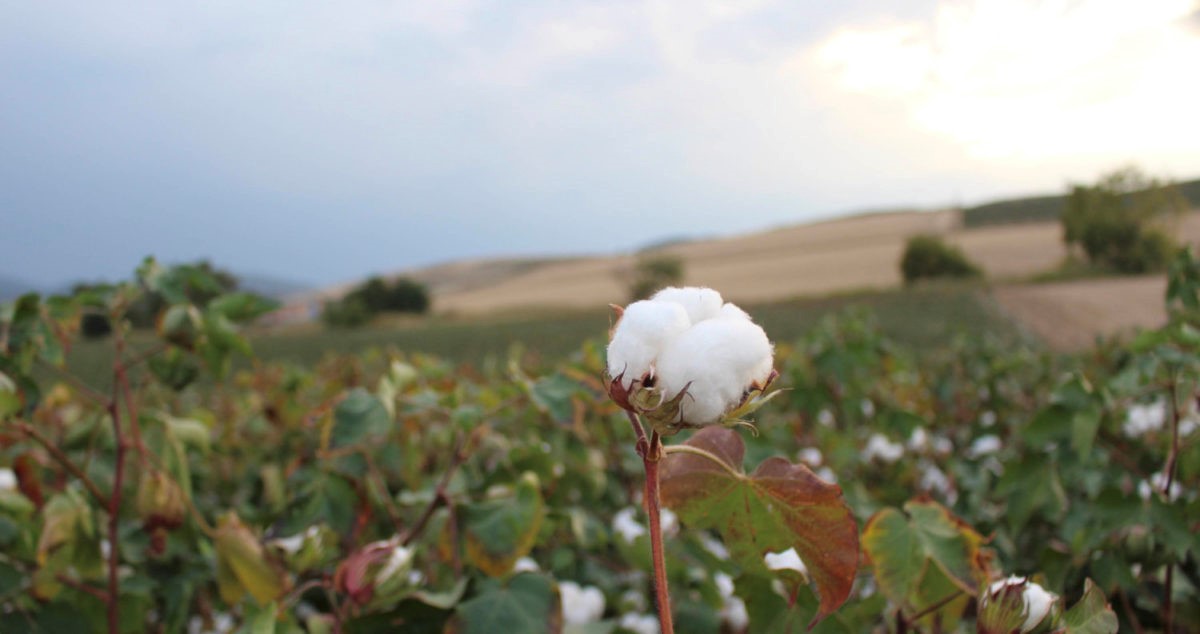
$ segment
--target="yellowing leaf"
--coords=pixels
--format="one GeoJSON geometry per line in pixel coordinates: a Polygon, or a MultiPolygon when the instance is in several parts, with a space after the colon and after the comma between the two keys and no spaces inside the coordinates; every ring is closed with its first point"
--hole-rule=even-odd
{"type": "Polygon", "coordinates": [[[468,559],[488,575],[495,577],[507,574],[517,559],[528,554],[533,546],[544,516],[544,511],[539,482],[533,473],[525,473],[515,486],[513,495],[472,505],[466,508],[465,546],[468,559]]]}
{"type": "Polygon", "coordinates": [[[236,604],[240,602],[243,592],[249,592],[261,605],[280,597],[287,588],[286,578],[266,559],[261,543],[241,521],[235,513],[231,512],[220,519],[214,544],[218,561],[218,586],[222,597],[227,603],[236,604]]]}
{"type": "MultiPolygon", "coordinates": [[[[929,500],[915,500],[907,503],[902,511],[892,508],[882,509],[868,521],[863,533],[863,546],[874,568],[875,576],[883,593],[910,613],[918,612],[958,592],[965,597],[974,595],[977,589],[987,578],[989,555],[980,548],[984,540],[975,530],[937,503],[929,500]]],[[[947,623],[946,618],[957,618],[966,605],[966,600],[955,599],[941,610],[943,626],[947,623]]]]}

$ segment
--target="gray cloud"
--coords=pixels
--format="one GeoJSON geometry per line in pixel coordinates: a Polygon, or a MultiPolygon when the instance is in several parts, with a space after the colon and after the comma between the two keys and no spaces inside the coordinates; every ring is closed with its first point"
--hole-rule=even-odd
{"type": "MultiPolygon", "coordinates": [[[[902,106],[842,91],[813,54],[841,26],[933,18],[933,3],[913,3],[898,14],[889,3],[855,2],[832,8],[803,8],[785,1],[715,2],[672,1],[483,3],[463,2],[230,2],[164,6],[154,3],[5,3],[0,27],[0,187],[0,273],[43,283],[124,275],[148,252],[172,261],[207,256],[236,269],[323,283],[457,257],[509,253],[598,252],[632,247],[662,236],[740,231],[861,207],[917,202],[932,204],[1061,185],[1065,177],[1095,166],[1061,157],[1032,167],[973,159],[958,141],[912,123],[902,106]]],[[[1168,168],[1199,169],[1166,153],[1168,168]]]]}

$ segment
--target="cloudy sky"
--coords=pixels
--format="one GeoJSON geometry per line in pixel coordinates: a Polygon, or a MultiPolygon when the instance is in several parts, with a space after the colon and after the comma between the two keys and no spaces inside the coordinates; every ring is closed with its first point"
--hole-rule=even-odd
{"type": "Polygon", "coordinates": [[[0,274],[40,284],[127,276],[144,254],[175,262],[205,257],[234,270],[322,284],[464,256],[613,252],[665,238],[740,232],[868,208],[981,202],[998,196],[1055,191],[1132,161],[1155,174],[1183,179],[1200,177],[1200,81],[1200,3],[1195,0],[1032,2],[1013,0],[805,3],[792,0],[388,1],[33,2],[0,1],[0,274]]]}

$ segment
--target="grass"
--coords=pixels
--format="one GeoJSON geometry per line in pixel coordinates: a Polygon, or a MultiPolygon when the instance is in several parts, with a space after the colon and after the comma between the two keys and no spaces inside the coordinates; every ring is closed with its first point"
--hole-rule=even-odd
{"type": "MultiPolygon", "coordinates": [[[[489,360],[502,360],[513,345],[523,345],[551,363],[577,351],[586,339],[601,340],[606,337],[610,316],[607,308],[597,306],[595,311],[547,313],[504,317],[406,320],[354,330],[334,331],[314,327],[286,333],[260,333],[250,338],[258,358],[310,366],[329,353],[354,354],[375,348],[434,354],[454,363],[482,364],[489,360]]],[[[787,343],[798,339],[826,316],[853,307],[874,312],[884,333],[897,342],[923,349],[935,348],[959,333],[974,337],[989,334],[1010,342],[1019,339],[1018,329],[993,306],[985,291],[977,284],[959,283],[921,286],[909,289],[854,293],[745,306],[775,342],[787,343]]],[[[105,390],[111,379],[111,341],[79,341],[68,356],[69,370],[90,384],[105,390]]],[[[146,345],[148,337],[134,342],[146,345]]]]}

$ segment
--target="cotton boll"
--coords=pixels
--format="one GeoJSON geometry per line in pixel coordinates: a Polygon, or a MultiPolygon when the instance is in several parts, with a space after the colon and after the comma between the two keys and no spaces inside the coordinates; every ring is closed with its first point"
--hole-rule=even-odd
{"type": "Polygon", "coordinates": [[[0,468],[0,491],[11,490],[16,490],[18,486],[18,480],[15,473],[12,469],[4,468],[0,468]]]}
{"type": "Polygon", "coordinates": [[[605,601],[603,593],[597,588],[593,586],[582,587],[573,581],[561,581],[559,586],[564,622],[569,625],[581,625],[598,621],[604,613],[605,601]]]}
{"type": "Polygon", "coordinates": [[[728,560],[730,555],[724,544],[706,533],[700,533],[699,538],[701,546],[708,552],[719,560],[728,560]]]}
{"type": "Polygon", "coordinates": [[[1026,617],[1020,628],[1020,632],[1032,632],[1050,613],[1057,600],[1057,596],[1047,591],[1038,584],[1018,576],[1011,576],[1008,578],[994,582],[989,587],[987,599],[993,600],[1007,588],[1012,587],[1020,588],[1022,592],[1023,612],[1026,617]]]}
{"type": "Polygon", "coordinates": [[[532,572],[537,572],[541,570],[536,561],[529,557],[520,557],[514,564],[513,569],[513,573],[532,572]]]}
{"type": "Polygon", "coordinates": [[[877,458],[886,463],[892,463],[898,460],[903,456],[904,450],[903,445],[891,441],[881,434],[875,433],[869,438],[866,446],[862,451],[860,455],[864,461],[869,462],[877,458]]]}
{"type": "Polygon", "coordinates": [[[677,304],[684,307],[690,320],[694,324],[717,316],[723,305],[723,300],[720,294],[711,288],[697,287],[667,287],[657,292],[651,299],[652,301],[677,304]]]}
{"type": "Polygon", "coordinates": [[[617,512],[612,522],[614,532],[619,533],[626,543],[632,543],[639,537],[646,534],[646,528],[634,518],[636,511],[633,507],[628,507],[617,512]]]}
{"type": "Polygon", "coordinates": [[[748,613],[744,601],[740,598],[734,595],[734,584],[732,578],[727,574],[718,572],[714,576],[714,581],[723,601],[719,616],[726,623],[735,631],[742,631],[749,623],[748,613]]]}
{"type": "Polygon", "coordinates": [[[675,303],[643,301],[633,303],[626,307],[614,330],[607,352],[608,357],[607,366],[609,375],[615,378],[623,375],[622,384],[627,390],[634,381],[654,373],[655,360],[667,344],[690,327],[691,323],[683,306],[675,303]]]}
{"type": "Polygon", "coordinates": [[[799,556],[795,548],[789,548],[788,550],[777,553],[767,553],[764,557],[764,563],[769,570],[794,570],[806,575],[809,573],[805,564],[799,556]]]}
{"type": "Polygon", "coordinates": [[[1122,426],[1124,434],[1128,437],[1134,438],[1153,431],[1162,430],[1167,417],[1166,403],[1162,398],[1147,404],[1134,404],[1128,410],[1126,420],[1122,426]]]}
{"type": "Polygon", "coordinates": [[[752,319],[748,313],[733,303],[725,303],[721,308],[717,317],[723,319],[740,319],[748,321],[752,321],[752,319]]]}
{"type": "Polygon", "coordinates": [[[658,619],[654,616],[646,614],[634,613],[630,613],[622,616],[618,623],[620,628],[639,634],[659,634],[660,628],[658,619]]]}
{"type": "Polygon", "coordinates": [[[1002,442],[999,437],[992,435],[985,435],[976,439],[968,450],[968,456],[976,458],[993,454],[999,451],[1002,446],[1002,442]]]}
{"type": "Polygon", "coordinates": [[[660,508],[660,526],[663,534],[669,537],[673,536],[677,534],[680,526],[678,516],[668,508],[660,508]]]}
{"type": "Polygon", "coordinates": [[[772,347],[761,327],[749,321],[732,319],[717,319],[705,321],[695,325],[666,346],[659,358],[657,369],[658,384],[667,398],[671,398],[687,387],[688,393],[681,403],[682,421],[700,425],[718,422],[725,413],[740,403],[746,390],[754,383],[765,384],[772,370],[772,347]]]}
{"type": "Polygon", "coordinates": [[[823,461],[823,457],[822,453],[819,449],[810,447],[800,450],[799,455],[799,459],[810,467],[813,468],[819,467],[823,461]]]}

